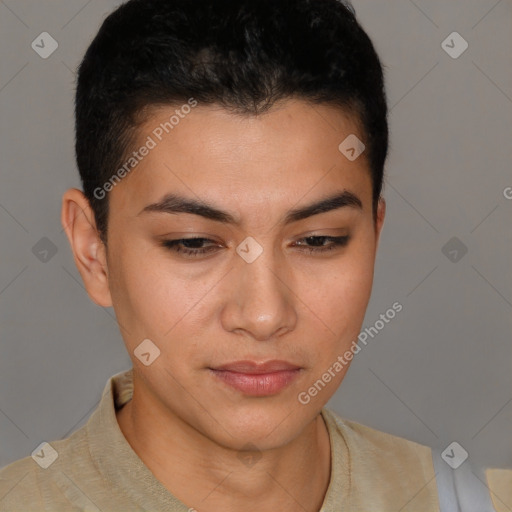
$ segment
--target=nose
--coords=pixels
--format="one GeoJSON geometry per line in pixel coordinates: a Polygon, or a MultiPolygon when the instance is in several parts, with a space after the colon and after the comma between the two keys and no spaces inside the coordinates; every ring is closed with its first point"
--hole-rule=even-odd
{"type": "Polygon", "coordinates": [[[293,277],[283,261],[275,257],[271,249],[265,249],[258,258],[250,263],[237,256],[233,268],[224,284],[226,292],[226,300],[222,311],[221,320],[223,327],[226,331],[242,334],[258,341],[274,340],[278,337],[295,328],[297,317],[295,304],[297,299],[293,291],[293,277]]]}

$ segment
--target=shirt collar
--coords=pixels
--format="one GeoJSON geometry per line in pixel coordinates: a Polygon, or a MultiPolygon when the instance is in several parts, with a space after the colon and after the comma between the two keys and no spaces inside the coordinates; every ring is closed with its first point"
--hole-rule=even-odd
{"type": "MultiPolygon", "coordinates": [[[[120,429],[115,412],[131,399],[133,392],[133,368],[111,376],[105,386],[100,403],[86,424],[90,452],[95,465],[101,474],[112,486],[128,495],[145,510],[161,510],[166,509],[186,512],[190,509],[170,493],[142,461],[131,447],[120,429]]],[[[331,473],[329,485],[320,512],[329,512],[337,509],[340,503],[345,501],[350,485],[350,462],[348,448],[337,422],[337,418],[326,408],[322,408],[321,413],[329,433],[331,452],[331,473]]]]}

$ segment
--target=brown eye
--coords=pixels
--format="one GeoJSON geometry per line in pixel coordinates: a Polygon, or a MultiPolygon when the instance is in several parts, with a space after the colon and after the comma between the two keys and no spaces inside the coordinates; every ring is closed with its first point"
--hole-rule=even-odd
{"type": "Polygon", "coordinates": [[[198,256],[211,252],[220,246],[212,240],[205,238],[195,237],[197,238],[190,238],[170,240],[163,240],[162,245],[166,248],[179,253],[184,254],[191,257],[198,256]],[[216,244],[204,247],[203,244],[204,244],[210,242],[216,244]]]}
{"type": "Polygon", "coordinates": [[[300,243],[298,245],[306,250],[310,253],[322,253],[336,249],[336,248],[346,246],[349,240],[350,236],[340,236],[336,237],[330,236],[311,236],[302,238],[299,242],[306,241],[308,245],[306,246],[300,243]],[[329,245],[325,245],[326,240],[331,243],[329,245]]]}

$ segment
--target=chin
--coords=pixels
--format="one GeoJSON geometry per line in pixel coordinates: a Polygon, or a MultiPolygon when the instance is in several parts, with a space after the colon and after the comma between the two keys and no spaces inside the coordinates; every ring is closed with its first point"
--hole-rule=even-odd
{"type": "MultiPolygon", "coordinates": [[[[303,429],[315,418],[315,414],[311,419],[297,414],[297,408],[293,406],[287,407],[283,404],[267,408],[263,404],[250,407],[236,407],[236,410],[227,412],[223,420],[218,420],[221,426],[221,434],[227,444],[234,449],[241,449],[248,444],[255,444],[259,450],[267,450],[279,447],[287,444],[300,434],[303,429]]],[[[302,407],[304,413],[306,409],[302,407]]]]}

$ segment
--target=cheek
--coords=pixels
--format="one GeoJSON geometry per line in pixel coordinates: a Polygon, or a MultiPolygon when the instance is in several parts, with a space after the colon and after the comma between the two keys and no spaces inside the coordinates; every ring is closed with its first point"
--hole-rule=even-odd
{"type": "Polygon", "coordinates": [[[111,288],[116,315],[121,326],[125,327],[122,331],[123,337],[128,347],[134,349],[144,338],[149,338],[157,344],[165,357],[180,359],[197,350],[198,333],[211,311],[210,298],[218,277],[212,276],[210,280],[204,276],[199,276],[183,267],[178,268],[170,259],[154,250],[145,250],[140,253],[124,250],[121,257],[113,261],[118,261],[112,274],[112,283],[111,288]]]}
{"type": "Polygon", "coordinates": [[[366,245],[367,251],[354,250],[347,258],[342,258],[331,266],[325,268],[321,275],[317,272],[314,279],[316,283],[316,292],[312,298],[311,309],[318,314],[336,337],[337,341],[349,342],[359,334],[371,293],[373,278],[374,257],[366,245]]]}
{"type": "Polygon", "coordinates": [[[115,259],[116,263],[111,273],[111,291],[114,301],[115,311],[119,321],[126,325],[126,331],[132,343],[136,343],[141,337],[160,339],[184,316],[188,306],[188,294],[184,289],[185,282],[172,274],[172,265],[162,261],[149,252],[136,252],[124,249],[120,252],[122,256],[115,259]]]}

